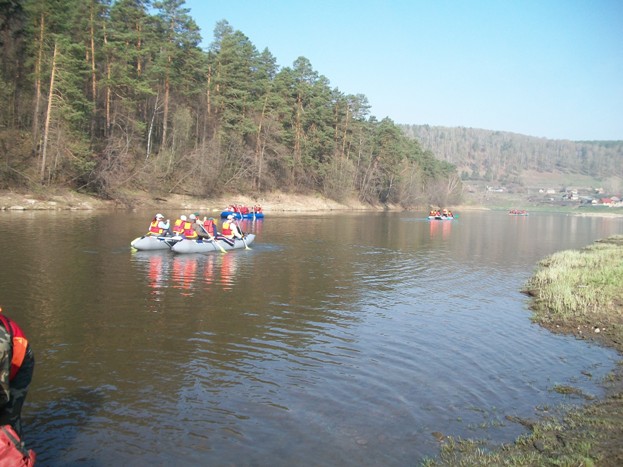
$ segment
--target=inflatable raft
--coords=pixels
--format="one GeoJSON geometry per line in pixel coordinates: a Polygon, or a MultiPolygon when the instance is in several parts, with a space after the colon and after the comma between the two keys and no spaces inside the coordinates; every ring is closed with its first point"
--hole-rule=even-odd
{"type": "Polygon", "coordinates": [[[221,214],[221,218],[225,219],[229,215],[233,215],[235,219],[262,219],[264,218],[264,214],[263,212],[259,212],[255,213],[254,212],[244,213],[244,214],[239,212],[229,211],[222,211],[221,214]]]}
{"type": "Polygon", "coordinates": [[[222,240],[210,241],[212,240],[200,239],[193,240],[185,239],[181,240],[172,245],[171,250],[176,253],[204,253],[208,252],[221,251],[221,247],[226,250],[245,248],[252,244],[255,238],[255,234],[247,234],[244,238],[244,240],[236,239],[234,245],[230,245],[226,242],[222,240]]]}
{"type": "Polygon", "coordinates": [[[136,238],[131,242],[130,246],[135,249],[141,251],[162,250],[166,250],[170,249],[173,245],[181,240],[179,238],[156,236],[148,236],[150,235],[136,238]]]}

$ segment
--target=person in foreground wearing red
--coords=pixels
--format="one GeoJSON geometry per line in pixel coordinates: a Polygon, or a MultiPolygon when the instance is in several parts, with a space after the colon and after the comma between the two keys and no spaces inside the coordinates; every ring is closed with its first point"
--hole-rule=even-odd
{"type": "Polygon", "coordinates": [[[0,425],[11,425],[17,434],[22,438],[21,411],[33,376],[35,361],[32,349],[22,330],[14,321],[3,314],[0,307],[0,425]]]}

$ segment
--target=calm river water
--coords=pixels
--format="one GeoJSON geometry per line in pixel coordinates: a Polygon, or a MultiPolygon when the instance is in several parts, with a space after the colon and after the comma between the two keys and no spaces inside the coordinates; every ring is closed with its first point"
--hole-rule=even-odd
{"type": "Polygon", "coordinates": [[[21,324],[34,346],[37,362],[34,379],[23,413],[26,443],[37,452],[40,465],[272,465],[415,465],[438,452],[439,443],[433,433],[509,443],[525,430],[505,416],[534,418],[559,403],[583,404],[584,398],[555,393],[555,385],[571,385],[599,398],[604,393],[600,383],[619,358],[615,352],[568,337],[554,335],[531,323],[527,297],[519,292],[541,258],[558,250],[583,247],[600,238],[623,232],[623,220],[544,213],[515,218],[502,212],[464,212],[456,221],[427,221],[422,213],[386,213],[306,215],[267,215],[264,220],[244,226],[258,235],[252,249],[204,255],[179,255],[169,252],[131,252],[129,242],[145,231],[153,212],[26,212],[0,212],[0,233],[4,241],[0,272],[0,306],[21,324]]]}

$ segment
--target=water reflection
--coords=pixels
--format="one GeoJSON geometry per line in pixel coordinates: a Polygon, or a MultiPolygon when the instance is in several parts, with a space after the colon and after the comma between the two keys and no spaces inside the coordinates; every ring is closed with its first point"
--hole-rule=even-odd
{"type": "Polygon", "coordinates": [[[446,220],[429,220],[430,230],[430,237],[433,239],[439,236],[446,241],[451,232],[453,223],[456,221],[452,220],[453,221],[446,220]]]}
{"type": "Polygon", "coordinates": [[[172,273],[171,276],[172,287],[176,289],[181,289],[182,294],[192,296],[192,291],[195,287],[194,283],[197,275],[198,261],[197,255],[177,255],[173,257],[172,273]]]}
{"type": "Polygon", "coordinates": [[[195,291],[199,288],[206,289],[212,287],[218,287],[222,290],[232,290],[235,284],[238,259],[237,252],[222,254],[218,252],[203,254],[176,255],[169,251],[139,251],[132,254],[133,264],[145,275],[150,292],[150,301],[161,302],[170,289],[177,289],[185,296],[193,296],[195,291]]]}
{"type": "MultiPolygon", "coordinates": [[[[518,291],[540,258],[558,249],[581,247],[602,236],[621,231],[621,222],[543,215],[519,217],[493,213],[466,213],[454,221],[431,223],[415,213],[291,216],[242,223],[243,230],[259,235],[251,250],[181,256],[168,251],[130,253],[128,244],[144,226],[145,213],[103,213],[88,217],[67,214],[24,217],[24,237],[2,252],[3,306],[23,324],[35,347],[39,364],[25,412],[26,435],[44,465],[182,463],[249,465],[299,465],[314,462],[326,465],[410,465],[437,451],[439,445],[432,432],[509,442],[524,429],[505,420],[505,414],[534,419],[536,407],[583,400],[551,391],[555,384],[570,384],[597,396],[603,392],[599,382],[615,363],[615,353],[562,336],[554,336],[530,323],[526,300],[518,291]],[[36,234],[39,223],[56,226],[42,243],[36,234]]],[[[0,232],[11,233],[16,217],[0,215],[0,232]]]]}

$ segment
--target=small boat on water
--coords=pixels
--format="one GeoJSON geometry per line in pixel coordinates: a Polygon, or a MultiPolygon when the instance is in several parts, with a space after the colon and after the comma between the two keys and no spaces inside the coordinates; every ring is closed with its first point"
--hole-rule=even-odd
{"type": "Polygon", "coordinates": [[[528,214],[529,213],[525,210],[523,210],[511,209],[508,213],[509,215],[522,216],[527,216],[528,214]]]}
{"type": "Polygon", "coordinates": [[[253,243],[255,236],[254,234],[248,234],[242,239],[235,239],[233,246],[222,240],[217,240],[195,239],[191,240],[187,239],[183,239],[172,245],[171,250],[176,253],[204,253],[216,251],[221,251],[221,248],[226,251],[235,249],[246,248],[253,243]]]}
{"type": "Polygon", "coordinates": [[[244,213],[232,211],[226,211],[221,211],[221,218],[225,219],[230,215],[239,220],[242,219],[264,219],[264,212],[254,212],[244,213]]]}
{"type": "Polygon", "coordinates": [[[433,209],[429,211],[428,219],[431,220],[453,220],[455,217],[454,213],[450,210],[445,208],[443,210],[439,209],[433,209]]]}
{"type": "Polygon", "coordinates": [[[181,240],[181,238],[173,237],[156,236],[146,235],[147,236],[142,236],[135,239],[131,242],[130,246],[135,249],[141,251],[164,250],[169,250],[173,245],[181,240]]]}

